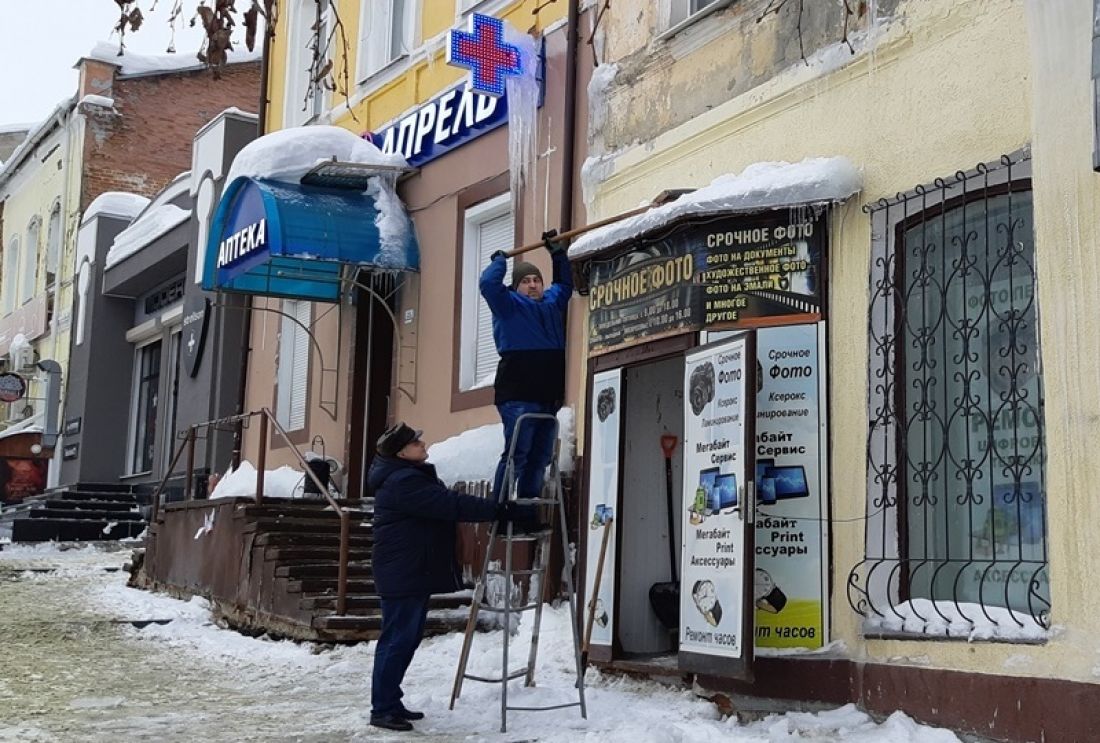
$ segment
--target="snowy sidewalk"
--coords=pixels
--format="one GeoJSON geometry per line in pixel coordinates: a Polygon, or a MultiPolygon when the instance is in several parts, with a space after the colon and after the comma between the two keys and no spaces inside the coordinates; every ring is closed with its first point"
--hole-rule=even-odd
{"type": "MultiPolygon", "coordinates": [[[[688,741],[800,741],[860,743],[946,743],[959,740],[950,732],[922,727],[899,713],[880,725],[852,707],[819,714],[792,713],[745,725],[722,719],[713,705],[686,692],[654,683],[587,672],[589,721],[581,720],[576,710],[511,714],[508,734],[499,734],[499,689],[468,681],[454,712],[446,710],[462,636],[454,635],[427,639],[413,662],[405,685],[407,706],[427,712],[415,733],[389,733],[369,727],[369,684],[374,644],[329,649],[246,637],[213,625],[204,600],[185,602],[125,587],[126,573],[120,569],[130,553],[7,545],[0,554],[0,636],[5,654],[0,669],[0,741],[348,741],[428,740],[439,741],[614,741],[652,743],[688,741]]],[[[509,696],[516,703],[546,704],[574,699],[571,645],[565,611],[545,611],[536,689],[524,689],[517,679],[509,696]]],[[[473,673],[499,673],[500,634],[490,633],[477,636],[469,665],[473,673]]],[[[529,622],[515,642],[529,640],[529,622]]]]}

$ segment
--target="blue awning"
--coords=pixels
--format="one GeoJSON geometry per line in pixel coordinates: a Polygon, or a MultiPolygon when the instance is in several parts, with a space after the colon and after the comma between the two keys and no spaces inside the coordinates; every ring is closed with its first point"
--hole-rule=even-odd
{"type": "Polygon", "coordinates": [[[419,271],[419,258],[414,233],[406,218],[403,243],[384,245],[376,220],[379,211],[374,198],[361,191],[291,184],[241,177],[228,186],[216,211],[207,245],[202,282],[203,289],[328,302],[339,302],[341,266],[348,265],[388,270],[419,271]]]}

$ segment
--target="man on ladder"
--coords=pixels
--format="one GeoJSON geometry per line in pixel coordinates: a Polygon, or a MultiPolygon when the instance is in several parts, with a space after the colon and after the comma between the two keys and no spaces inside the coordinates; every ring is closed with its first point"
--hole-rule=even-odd
{"type": "MultiPolygon", "coordinates": [[[[538,498],[542,488],[545,470],[553,453],[556,427],[553,418],[564,402],[566,309],[574,290],[570,265],[563,242],[553,240],[557,233],[549,232],[543,236],[553,264],[553,283],[545,288],[541,272],[533,264],[517,261],[513,268],[510,287],[504,284],[508,254],[496,251],[480,277],[480,291],[492,313],[494,341],[500,358],[494,383],[494,399],[504,427],[504,448],[494,477],[493,494],[500,500],[509,453],[515,437],[512,459],[515,483],[520,498],[538,498]],[[549,414],[528,419],[526,425],[517,430],[516,423],[523,414],[549,414]]],[[[536,528],[538,524],[518,524],[520,530],[536,528]]]]}

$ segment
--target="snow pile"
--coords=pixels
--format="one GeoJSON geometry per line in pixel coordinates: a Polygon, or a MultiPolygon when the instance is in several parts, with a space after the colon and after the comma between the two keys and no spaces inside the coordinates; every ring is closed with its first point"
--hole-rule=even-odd
{"type": "Polygon", "coordinates": [[[106,257],[105,266],[109,268],[134,254],[155,240],[189,219],[192,211],[183,209],[173,204],[161,204],[143,214],[116,237],[106,257]]]}
{"type": "Polygon", "coordinates": [[[341,127],[324,125],[312,125],[289,128],[269,133],[249,143],[235,157],[226,179],[230,184],[239,177],[247,177],[293,183],[298,183],[302,177],[320,163],[335,160],[340,162],[405,167],[408,163],[398,154],[387,155],[366,140],[341,127]]]}
{"type": "Polygon", "coordinates": [[[93,218],[102,214],[118,217],[122,217],[132,221],[147,207],[150,202],[148,198],[135,194],[124,192],[105,192],[93,200],[86,209],[83,216],[83,222],[87,222],[93,218]]]}
{"type": "MultiPolygon", "coordinates": [[[[245,459],[236,470],[231,469],[218,482],[209,498],[255,497],[257,472],[254,466],[245,459]]],[[[270,497],[300,498],[303,494],[304,482],[304,473],[285,465],[275,470],[266,470],[264,478],[264,495],[270,497]]]]}
{"type": "Polygon", "coordinates": [[[32,351],[32,346],[24,333],[18,332],[13,335],[8,351],[9,356],[12,360],[16,359],[19,355],[28,353],[32,351]]]}
{"type": "MultiPolygon", "coordinates": [[[[197,52],[187,52],[175,54],[147,55],[124,51],[120,56],[118,45],[102,41],[97,43],[86,57],[118,66],[120,75],[138,75],[163,73],[200,68],[206,66],[198,59],[197,52]]],[[[236,49],[228,53],[228,64],[234,64],[257,61],[261,58],[262,48],[258,45],[252,52],[242,49],[236,49]]]]}
{"type": "Polygon", "coordinates": [[[882,617],[874,616],[864,621],[864,630],[870,632],[901,632],[925,635],[964,638],[970,641],[985,640],[1043,641],[1051,637],[1052,632],[1039,624],[1027,613],[989,606],[984,607],[975,603],[914,599],[894,606],[894,612],[882,617]]]}
{"type": "Polygon", "coordinates": [[[114,108],[114,99],[109,97],[92,94],[86,94],[78,103],[78,105],[85,105],[107,108],[114,108]]]}
{"type": "MultiPolygon", "coordinates": [[[[435,466],[439,477],[444,483],[492,481],[504,446],[503,424],[497,423],[474,428],[430,446],[428,450],[429,462],[435,466]]],[[[558,411],[560,451],[559,468],[563,474],[572,472],[575,437],[574,414],[572,408],[566,407],[558,411]]]]}
{"type": "Polygon", "coordinates": [[[703,215],[754,212],[799,205],[841,202],[859,192],[863,178],[853,163],[845,157],[810,158],[794,164],[783,162],[764,162],[750,165],[738,175],[728,174],[717,177],[711,184],[664,205],[652,208],[644,213],[589,232],[573,242],[569,249],[569,257],[575,259],[636,238],[663,227],[680,218],[703,215]]]}

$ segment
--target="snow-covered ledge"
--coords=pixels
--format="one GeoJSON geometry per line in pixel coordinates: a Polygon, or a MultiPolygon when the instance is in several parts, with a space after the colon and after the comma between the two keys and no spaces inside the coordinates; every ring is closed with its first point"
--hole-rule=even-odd
{"type": "Polygon", "coordinates": [[[761,162],[748,166],[739,174],[727,174],[717,177],[709,185],[637,215],[589,232],[573,242],[568,250],[570,259],[578,259],[662,228],[681,218],[721,214],[746,213],[811,204],[839,203],[858,193],[862,185],[862,175],[853,163],[845,157],[817,157],[792,164],[785,162],[761,162]]]}

